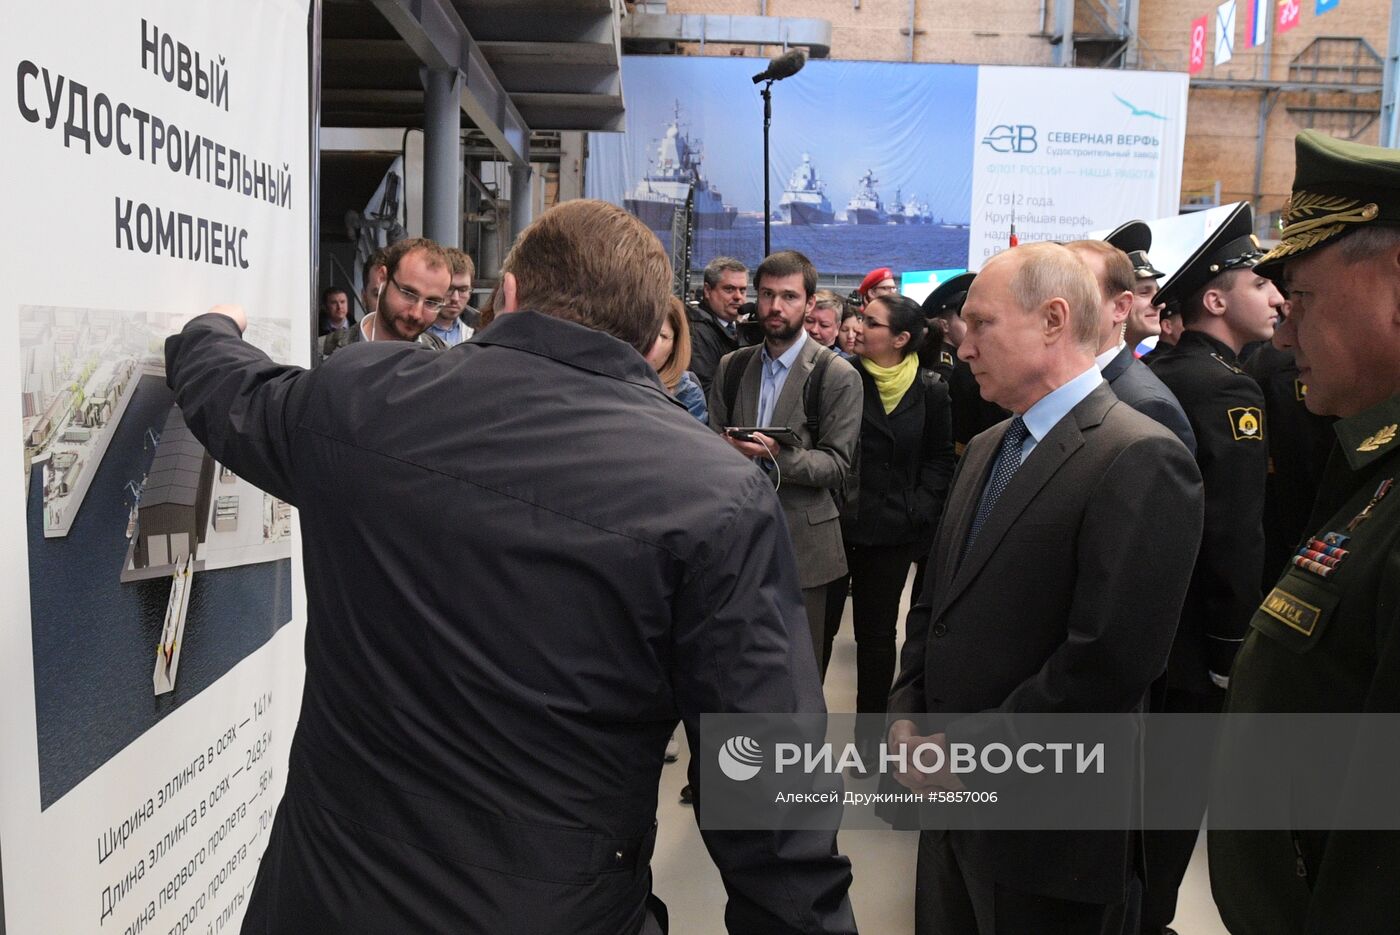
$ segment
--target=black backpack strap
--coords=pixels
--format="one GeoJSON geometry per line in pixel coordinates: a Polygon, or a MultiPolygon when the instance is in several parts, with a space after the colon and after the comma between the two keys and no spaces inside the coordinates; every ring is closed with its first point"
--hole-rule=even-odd
{"type": "Polygon", "coordinates": [[[836,355],[828,349],[822,349],[804,386],[804,406],[806,417],[806,426],[814,447],[818,444],[819,437],[820,410],[822,386],[826,372],[836,355]]]}
{"type": "Polygon", "coordinates": [[[743,375],[754,355],[763,345],[752,345],[731,352],[729,363],[725,369],[721,392],[728,418],[733,422],[735,418],[734,410],[743,375]]]}

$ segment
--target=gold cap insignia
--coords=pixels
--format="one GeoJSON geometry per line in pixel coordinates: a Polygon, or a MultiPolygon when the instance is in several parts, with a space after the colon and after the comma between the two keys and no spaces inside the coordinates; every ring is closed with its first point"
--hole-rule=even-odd
{"type": "Polygon", "coordinates": [[[1235,441],[1252,440],[1259,441],[1263,440],[1263,413],[1258,407],[1239,407],[1228,410],[1235,441]]]}
{"type": "Polygon", "coordinates": [[[1357,448],[1357,452],[1372,452],[1378,450],[1382,447],[1391,443],[1397,437],[1397,429],[1400,429],[1400,425],[1392,424],[1381,429],[1373,435],[1365,439],[1357,448]]]}
{"type": "Polygon", "coordinates": [[[1285,205],[1280,243],[1260,260],[1260,264],[1266,264],[1310,249],[1318,244],[1347,230],[1349,226],[1374,221],[1379,214],[1379,206],[1375,203],[1366,203],[1342,196],[1328,196],[1300,190],[1293,192],[1285,205]]]}

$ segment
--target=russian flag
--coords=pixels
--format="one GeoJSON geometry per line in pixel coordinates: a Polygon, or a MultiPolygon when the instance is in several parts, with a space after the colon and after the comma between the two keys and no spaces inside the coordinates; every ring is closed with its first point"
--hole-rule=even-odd
{"type": "Polygon", "coordinates": [[[1250,11],[1247,32],[1247,46],[1254,47],[1263,45],[1267,41],[1268,26],[1273,4],[1272,0],[1250,0],[1250,11]]]}

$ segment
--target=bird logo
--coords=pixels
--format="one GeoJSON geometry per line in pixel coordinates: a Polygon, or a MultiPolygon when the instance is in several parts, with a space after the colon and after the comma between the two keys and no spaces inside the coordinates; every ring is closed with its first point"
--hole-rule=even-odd
{"type": "Polygon", "coordinates": [[[1153,111],[1140,108],[1130,102],[1114,92],[1113,97],[1129,109],[1133,116],[1144,116],[1159,120],[1166,121],[1166,117],[1153,111]]]}

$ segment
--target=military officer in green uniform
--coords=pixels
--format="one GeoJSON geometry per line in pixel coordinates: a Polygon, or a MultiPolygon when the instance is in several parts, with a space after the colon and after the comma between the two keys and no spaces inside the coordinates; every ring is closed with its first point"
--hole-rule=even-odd
{"type": "MultiPolygon", "coordinates": [[[[1296,140],[1296,173],[1280,243],[1256,269],[1280,281],[1290,304],[1274,340],[1277,347],[1294,351],[1310,412],[1337,416],[1334,447],[1305,535],[1286,570],[1250,620],[1250,631],[1235,663],[1226,705],[1227,712],[1400,712],[1400,494],[1392,493],[1400,473],[1400,152],[1350,143],[1305,130],[1296,140]]],[[[1212,894],[1232,935],[1320,935],[1400,932],[1400,833],[1393,831],[1210,831],[1212,894]]],[[[1217,782],[1225,784],[1239,771],[1227,733],[1217,753],[1217,782]]]]}
{"type": "MultiPolygon", "coordinates": [[[[1195,434],[1205,497],[1204,532],[1165,674],[1153,688],[1148,710],[1169,713],[1211,713],[1220,711],[1234,656],[1259,600],[1264,546],[1262,519],[1268,461],[1264,400],[1258,384],[1241,369],[1237,355],[1246,343],[1272,337],[1283,299],[1274,284],[1252,269],[1262,253],[1254,236],[1251,208],[1242,202],[1162,287],[1156,299],[1178,307],[1184,330],[1176,345],[1152,361],[1151,369],[1177,397],[1195,434]]],[[[1142,932],[1161,935],[1175,914],[1177,893],[1198,836],[1199,824],[1187,828],[1145,831],[1143,840],[1146,859],[1142,932]]],[[[1146,779],[1147,794],[1192,801],[1198,823],[1205,813],[1210,777],[1209,762],[1165,761],[1151,764],[1146,779]]]]}

